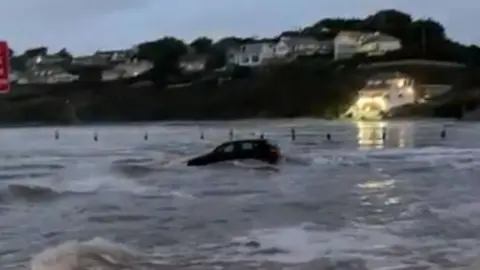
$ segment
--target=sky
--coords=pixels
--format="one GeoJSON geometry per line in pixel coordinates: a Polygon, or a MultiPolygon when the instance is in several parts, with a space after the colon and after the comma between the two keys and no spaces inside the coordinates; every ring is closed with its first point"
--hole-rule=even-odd
{"type": "Polygon", "coordinates": [[[0,20],[0,39],[7,40],[11,48],[20,53],[28,48],[46,46],[55,51],[65,47],[74,54],[78,55],[91,53],[98,49],[104,50],[128,48],[142,42],[157,39],[163,36],[175,36],[188,42],[199,36],[206,36],[216,39],[226,36],[274,36],[286,30],[291,30],[310,25],[324,18],[331,17],[365,17],[382,9],[397,9],[410,14],[415,18],[430,17],[442,23],[446,28],[448,36],[463,43],[480,45],[480,33],[476,27],[480,22],[480,1],[467,0],[294,0],[75,0],[3,0],[2,13],[0,20]]]}

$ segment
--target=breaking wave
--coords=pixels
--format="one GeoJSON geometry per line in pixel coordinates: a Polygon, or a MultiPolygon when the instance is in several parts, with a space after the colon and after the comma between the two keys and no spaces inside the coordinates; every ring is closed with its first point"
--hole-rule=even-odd
{"type": "Polygon", "coordinates": [[[152,265],[146,258],[139,253],[121,244],[111,242],[102,238],[95,238],[91,240],[82,242],[78,241],[70,241],[45,250],[32,258],[30,266],[31,270],[84,270],[93,269],[110,270],[127,269],[144,270],[153,268],[146,268],[148,264],[152,265]]]}

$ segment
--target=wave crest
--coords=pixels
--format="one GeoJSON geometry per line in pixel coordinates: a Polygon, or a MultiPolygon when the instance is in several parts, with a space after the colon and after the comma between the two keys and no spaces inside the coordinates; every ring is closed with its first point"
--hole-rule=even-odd
{"type": "Polygon", "coordinates": [[[127,269],[136,269],[146,262],[144,258],[137,252],[123,245],[106,240],[102,238],[95,238],[86,242],[70,241],[45,250],[33,257],[30,266],[31,270],[75,270],[98,269],[106,270],[127,269]]]}

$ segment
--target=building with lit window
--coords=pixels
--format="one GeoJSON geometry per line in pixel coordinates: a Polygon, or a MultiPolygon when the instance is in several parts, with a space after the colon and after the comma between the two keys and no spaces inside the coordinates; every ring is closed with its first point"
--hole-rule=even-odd
{"type": "Polygon", "coordinates": [[[414,81],[410,76],[396,72],[394,73],[380,73],[373,76],[368,79],[364,87],[358,91],[358,97],[356,101],[346,113],[346,116],[355,119],[367,119],[372,120],[377,119],[381,119],[388,114],[391,109],[408,104],[416,103],[419,98],[418,94],[416,93],[414,81]]]}

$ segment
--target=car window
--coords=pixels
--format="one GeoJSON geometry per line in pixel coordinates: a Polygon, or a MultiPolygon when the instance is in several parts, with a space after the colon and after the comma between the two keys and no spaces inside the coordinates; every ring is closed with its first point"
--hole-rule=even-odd
{"type": "Polygon", "coordinates": [[[241,148],[242,146],[242,150],[252,150],[254,148],[254,144],[249,142],[245,142],[247,143],[242,143],[241,148]]]}
{"type": "Polygon", "coordinates": [[[232,145],[229,145],[223,148],[223,152],[228,153],[230,153],[234,151],[234,145],[230,144],[232,145]]]}
{"type": "Polygon", "coordinates": [[[234,146],[233,144],[229,144],[227,145],[221,146],[216,149],[215,152],[219,152],[230,153],[234,151],[234,146]]]}
{"type": "Polygon", "coordinates": [[[280,148],[279,147],[275,142],[269,141],[268,144],[269,145],[272,147],[276,148],[280,148]]]}

